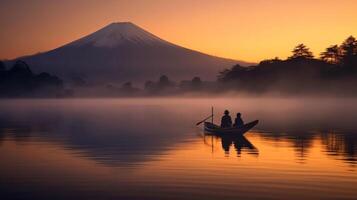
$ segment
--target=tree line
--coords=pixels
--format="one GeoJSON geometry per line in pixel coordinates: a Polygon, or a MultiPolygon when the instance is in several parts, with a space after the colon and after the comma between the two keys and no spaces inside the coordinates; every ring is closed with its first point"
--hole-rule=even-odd
{"type": "MultiPolygon", "coordinates": [[[[310,93],[347,94],[357,94],[357,57],[357,41],[355,37],[351,36],[338,45],[331,45],[316,58],[307,46],[303,44],[299,44],[293,48],[291,57],[290,55],[286,60],[277,58],[263,60],[259,64],[252,66],[244,67],[237,64],[228,69],[219,72],[216,81],[202,81],[200,77],[193,77],[191,80],[183,81],[177,84],[165,75],[161,75],[157,81],[146,81],[142,89],[134,87],[131,82],[127,82],[118,87],[111,85],[106,85],[107,95],[119,96],[126,95],[134,96],[151,95],[162,95],[181,94],[187,92],[203,92],[216,94],[232,90],[253,93],[261,93],[273,91],[281,93],[299,94],[310,93]]],[[[46,73],[34,74],[26,63],[19,60],[10,69],[6,69],[4,63],[0,61],[0,97],[43,96],[67,96],[72,95],[72,90],[65,90],[63,81],[57,77],[46,73]]],[[[77,78],[74,84],[74,88],[83,87],[91,87],[83,79],[77,78]]]]}
{"type": "Polygon", "coordinates": [[[307,46],[303,44],[298,44],[292,51],[292,55],[284,60],[277,57],[272,59],[267,59],[262,61],[256,66],[243,67],[239,65],[236,65],[219,73],[218,80],[221,90],[236,90],[252,92],[267,92],[272,91],[293,93],[297,94],[302,93],[329,93],[334,94],[338,93],[343,94],[357,94],[357,90],[354,86],[357,82],[357,41],[355,37],[351,36],[339,45],[331,45],[316,58],[307,46]]]}
{"type": "Polygon", "coordinates": [[[63,95],[63,81],[57,77],[44,72],[39,74],[34,74],[30,68],[25,62],[19,60],[10,68],[6,70],[5,64],[0,60],[0,97],[40,97],[59,96],[63,95]]]}

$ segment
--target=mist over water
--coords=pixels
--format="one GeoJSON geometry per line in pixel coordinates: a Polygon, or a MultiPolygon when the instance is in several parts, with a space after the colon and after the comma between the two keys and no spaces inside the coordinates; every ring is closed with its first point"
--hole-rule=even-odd
{"type": "Polygon", "coordinates": [[[107,99],[46,99],[0,100],[0,196],[4,199],[161,199],[235,199],[239,198],[252,199],[294,199],[309,198],[336,199],[340,198],[353,199],[357,194],[355,190],[357,186],[357,125],[354,121],[357,117],[357,106],[355,98],[287,98],[262,97],[231,97],[227,98],[137,98],[107,99]],[[202,127],[195,127],[196,122],[210,115],[212,105],[215,111],[214,121],[218,124],[224,110],[229,109],[233,118],[236,112],[241,112],[244,122],[260,120],[259,124],[242,138],[217,137],[203,134],[202,127]]]}

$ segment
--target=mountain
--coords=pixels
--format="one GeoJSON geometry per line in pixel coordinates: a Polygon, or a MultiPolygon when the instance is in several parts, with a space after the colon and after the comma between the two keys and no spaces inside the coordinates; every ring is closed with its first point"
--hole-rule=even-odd
{"type": "Polygon", "coordinates": [[[129,22],[123,22],[121,23],[113,23],[91,34],[80,39],[58,48],[47,52],[20,58],[31,66],[35,72],[48,72],[56,75],[66,80],[76,79],[80,78],[90,82],[119,84],[126,81],[141,82],[148,80],[156,80],[160,75],[164,74],[177,81],[188,79],[197,76],[207,80],[214,80],[219,71],[238,63],[242,65],[247,65],[247,63],[212,56],[179,46],[166,41],[152,34],[129,22]]]}

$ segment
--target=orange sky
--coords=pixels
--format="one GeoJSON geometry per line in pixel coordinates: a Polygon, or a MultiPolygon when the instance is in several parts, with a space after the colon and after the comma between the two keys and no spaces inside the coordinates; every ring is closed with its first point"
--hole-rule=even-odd
{"type": "Polygon", "coordinates": [[[218,56],[256,62],[262,59],[278,56],[285,59],[295,45],[302,42],[311,48],[316,55],[331,44],[339,44],[350,35],[357,36],[357,0],[351,0],[221,0],[75,0],[1,0],[0,5],[0,59],[7,59],[48,50],[58,47],[95,31],[112,22],[123,21],[130,21],[164,39],[182,46],[218,56]]]}

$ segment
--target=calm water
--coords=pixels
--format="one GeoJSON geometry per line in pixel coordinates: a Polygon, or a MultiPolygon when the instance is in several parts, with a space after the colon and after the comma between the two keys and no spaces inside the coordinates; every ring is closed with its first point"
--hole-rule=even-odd
{"type": "Polygon", "coordinates": [[[291,99],[257,98],[232,98],[228,99],[105,99],[59,100],[0,100],[0,199],[171,199],[269,199],[357,199],[357,101],[353,99],[291,99]],[[202,127],[195,127],[194,124],[209,115],[211,105],[215,106],[216,122],[225,108],[243,113],[243,118],[246,122],[259,119],[261,123],[243,138],[220,138],[202,134],[202,127]]]}

